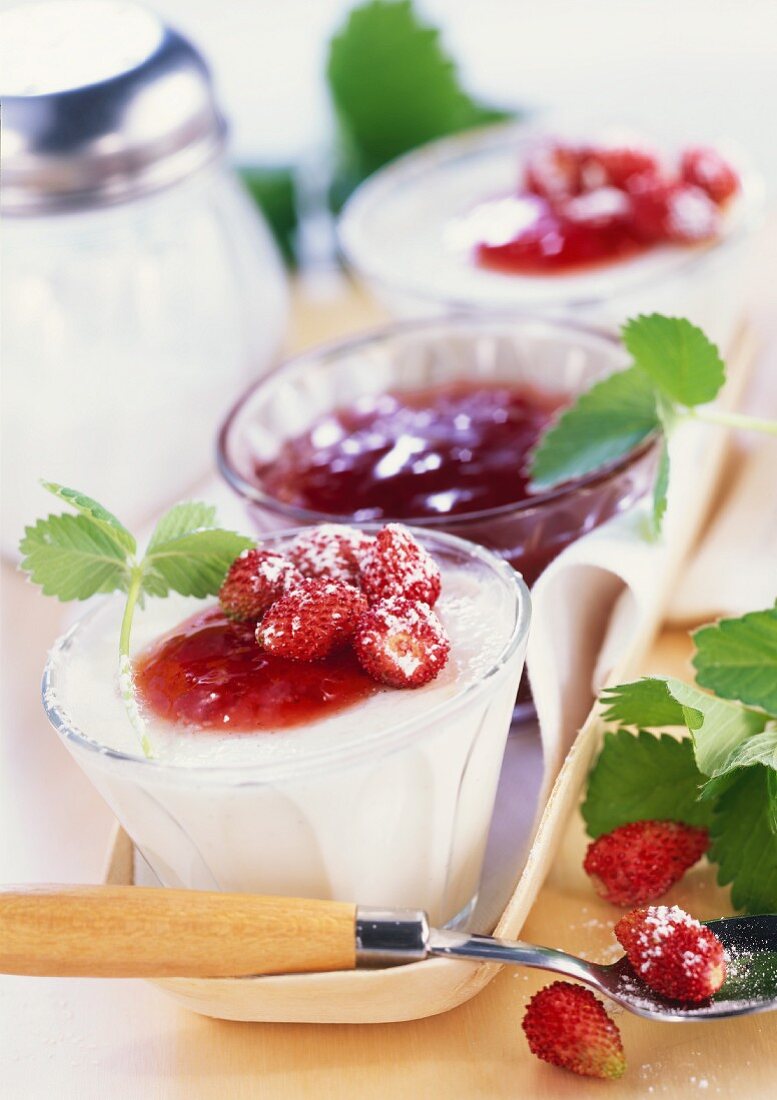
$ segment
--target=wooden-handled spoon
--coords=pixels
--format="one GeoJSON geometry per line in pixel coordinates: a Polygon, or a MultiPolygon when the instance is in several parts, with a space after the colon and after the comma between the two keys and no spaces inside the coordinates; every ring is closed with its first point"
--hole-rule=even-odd
{"type": "Polygon", "coordinates": [[[431,956],[521,965],[553,971],[582,981],[636,1014],[665,1021],[697,1020],[777,1009],[777,915],[726,918],[709,923],[726,947],[731,960],[727,982],[710,1001],[688,1007],[666,1001],[637,978],[625,958],[612,965],[595,964],[554,949],[449,930],[430,929],[424,912],[417,910],[376,910],[339,902],[139,887],[42,886],[0,888],[0,972],[41,976],[230,978],[352,969],[418,962],[431,956]]]}

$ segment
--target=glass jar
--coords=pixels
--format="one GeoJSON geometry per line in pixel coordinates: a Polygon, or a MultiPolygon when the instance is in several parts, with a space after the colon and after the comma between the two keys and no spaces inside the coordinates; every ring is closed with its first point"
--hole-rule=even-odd
{"type": "Polygon", "coordinates": [[[13,555],[23,528],[49,504],[36,479],[48,477],[108,501],[126,523],[137,524],[186,493],[210,470],[212,431],[240,388],[269,367],[283,336],[287,299],[283,268],[270,233],[224,159],[224,123],[214,102],[209,72],[193,47],[149,12],[118,0],[45,0],[5,12],[4,52],[21,52],[13,68],[0,64],[4,96],[2,322],[4,404],[2,454],[2,549],[13,555]],[[104,43],[99,59],[73,48],[81,28],[86,44],[104,43]]]}

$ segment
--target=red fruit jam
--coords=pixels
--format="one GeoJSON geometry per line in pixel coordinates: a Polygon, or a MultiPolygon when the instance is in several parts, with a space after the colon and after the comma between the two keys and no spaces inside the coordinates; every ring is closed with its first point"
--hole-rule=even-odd
{"type": "Polygon", "coordinates": [[[142,706],[166,721],[204,729],[239,733],[292,727],[332,715],[379,691],[381,687],[362,670],[350,647],[317,662],[305,663],[267,655],[255,641],[255,624],[232,622],[216,607],[193,615],[135,661],[136,684],[142,706]]]}
{"type": "MultiPolygon", "coordinates": [[[[505,240],[480,241],[475,248],[476,259],[479,263],[492,269],[531,276],[570,272],[632,257],[647,250],[651,245],[639,237],[629,211],[611,198],[622,193],[607,188],[607,194],[592,193],[577,200],[580,217],[572,217],[565,210],[536,195],[524,194],[509,200],[515,231],[505,240]]],[[[507,199],[499,202],[499,221],[503,223],[507,199]]],[[[488,208],[484,206],[480,208],[479,218],[488,208]]]]}
{"type": "Polygon", "coordinates": [[[535,390],[464,382],[414,391],[386,393],[334,411],[320,418],[304,433],[285,442],[273,462],[256,464],[255,473],[264,490],[281,502],[325,514],[353,517],[357,521],[413,518],[472,513],[525,500],[529,495],[526,462],[529,453],[565,398],[535,390]]]}

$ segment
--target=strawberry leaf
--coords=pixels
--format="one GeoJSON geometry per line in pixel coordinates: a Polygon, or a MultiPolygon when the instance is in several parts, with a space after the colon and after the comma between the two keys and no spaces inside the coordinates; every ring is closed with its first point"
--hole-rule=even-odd
{"type": "Polygon", "coordinates": [[[73,507],[80,514],[88,517],[103,527],[106,533],[127,553],[134,554],[136,550],[136,541],[132,535],[115,516],[95,500],[80,492],[49,481],[41,481],[42,487],[73,507]]]}
{"type": "Polygon", "coordinates": [[[699,328],[686,319],[653,314],[648,316],[642,315],[628,321],[621,330],[623,342],[633,357],[635,365],[648,376],[656,387],[673,401],[689,407],[707,403],[717,395],[725,380],[725,367],[717,348],[699,328]]]}
{"type": "Polygon", "coordinates": [[[419,21],[409,0],[372,0],[353,9],[342,29],[332,38],[327,66],[328,82],[340,128],[341,152],[346,162],[345,171],[356,182],[392,159],[425,142],[478,125],[509,117],[505,112],[478,104],[461,88],[454,63],[442,47],[438,30],[419,21]]]}
{"type": "Polygon", "coordinates": [[[653,387],[649,378],[635,367],[609,376],[578,397],[576,401],[543,436],[531,459],[530,473],[533,489],[548,489],[571,479],[585,475],[625,456],[660,426],[653,387]]]}
{"type": "Polygon", "coordinates": [[[619,721],[622,725],[649,728],[683,725],[692,733],[697,765],[706,776],[715,777],[729,771],[729,760],[740,744],[748,738],[763,731],[769,717],[758,711],[717,698],[674,678],[664,680],[651,678],[605,690],[601,696],[606,708],[602,714],[606,721],[619,721]]]}
{"type": "Polygon", "coordinates": [[[718,865],[718,881],[721,885],[732,884],[731,896],[734,907],[753,913],[777,912],[777,844],[773,829],[775,812],[773,799],[774,789],[771,770],[758,765],[743,769],[728,789],[721,795],[715,808],[711,827],[712,843],[709,855],[718,865]]]}
{"type": "Polygon", "coordinates": [[[693,634],[696,651],[693,660],[698,683],[726,699],[737,699],[745,703],[760,707],[772,715],[777,716],[777,606],[769,609],[750,613],[739,618],[722,620],[715,624],[703,627],[693,634]]]}
{"type": "Polygon", "coordinates": [[[601,701],[604,707],[602,717],[606,721],[639,728],[662,728],[668,726],[687,726],[685,711],[671,694],[666,680],[652,677],[606,689],[601,693],[601,701]]]}
{"type": "Polygon", "coordinates": [[[664,436],[661,445],[659,460],[653,490],[653,510],[652,514],[653,528],[656,534],[660,533],[667,505],[670,470],[670,459],[667,440],[664,436]]]}
{"type": "Polygon", "coordinates": [[[144,571],[144,591],[154,595],[165,595],[171,589],[183,595],[201,598],[217,593],[232,562],[242,551],[255,545],[252,539],[221,529],[191,531],[168,540],[158,541],[147,553],[142,564],[144,571]]]}
{"type": "Polygon", "coordinates": [[[587,793],[582,812],[589,835],[595,838],[625,824],[641,820],[673,820],[696,826],[708,826],[713,812],[709,803],[698,801],[698,791],[704,779],[696,764],[691,739],[680,740],[670,735],[656,736],[642,730],[636,736],[625,730],[605,734],[603,747],[589,778],[587,793]]]}
{"type": "Polygon", "coordinates": [[[34,526],[27,527],[19,547],[22,557],[21,568],[29,574],[33,582],[41,586],[44,594],[54,596],[63,601],[87,599],[95,594],[127,589],[129,581],[129,570],[126,550],[107,529],[109,525],[86,514],[64,514],[39,520],[34,526]]]}
{"type": "Polygon", "coordinates": [[[213,528],[216,524],[216,510],[214,506],[199,502],[183,502],[175,505],[159,519],[153,532],[147,548],[147,554],[156,547],[180,536],[202,529],[213,528]]]}

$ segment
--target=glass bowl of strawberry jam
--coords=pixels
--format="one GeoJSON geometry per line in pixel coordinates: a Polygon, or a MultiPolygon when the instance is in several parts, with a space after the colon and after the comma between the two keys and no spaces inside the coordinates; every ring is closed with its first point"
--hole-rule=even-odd
{"type": "MultiPolygon", "coordinates": [[[[256,641],[256,624],[227,619],[217,602],[176,596],[148,600],[133,623],[132,655],[136,697],[154,756],[144,757],[122,700],[117,670],[117,646],[124,600],[113,594],[91,609],[52,650],[44,676],[43,693],[47,716],[82,769],[109,804],[162,886],[334,899],[368,905],[425,907],[434,923],[463,923],[474,908],[515,693],[523,667],[530,616],[530,598],[524,582],[502,561],[484,549],[440,532],[414,532],[439,571],[440,587],[433,611],[449,642],[446,660],[433,678],[416,687],[395,688],[368,675],[347,646],[313,661],[275,656],[256,641]]],[[[298,532],[292,529],[268,540],[267,546],[283,554],[298,532]]]]}
{"type": "Polygon", "coordinates": [[[259,531],[268,531],[294,523],[403,521],[425,530],[449,532],[490,548],[522,574],[529,586],[570,543],[634,504],[649,488],[656,455],[651,440],[639,445],[626,458],[599,472],[544,493],[532,493],[526,467],[532,448],[554,417],[577,393],[627,364],[622,347],[611,335],[567,321],[465,314],[396,324],[289,360],[263,379],[236,405],[220,432],[217,457],[224,478],[245,501],[259,531]]]}
{"type": "Polygon", "coordinates": [[[762,183],[741,157],[702,142],[656,142],[624,129],[562,124],[541,129],[512,124],[490,127],[437,141],[396,160],[367,179],[347,203],[338,228],[345,259],[389,307],[402,316],[456,309],[512,309],[573,313],[590,322],[612,326],[637,313],[656,311],[689,317],[725,344],[743,307],[742,270],[762,211],[762,183]]]}

